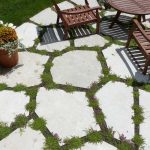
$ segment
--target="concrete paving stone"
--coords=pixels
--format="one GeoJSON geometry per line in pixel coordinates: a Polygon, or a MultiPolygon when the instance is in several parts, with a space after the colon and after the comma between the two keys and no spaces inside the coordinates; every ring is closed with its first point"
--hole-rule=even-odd
{"type": "Polygon", "coordinates": [[[57,42],[49,44],[43,45],[39,43],[37,47],[38,50],[45,50],[49,52],[54,52],[56,50],[61,51],[66,48],[70,46],[70,42],[68,41],[59,41],[61,42],[57,42]]]}
{"type": "Polygon", "coordinates": [[[82,148],[77,150],[116,150],[118,149],[113,146],[105,142],[103,142],[101,143],[95,144],[87,143],[82,147],[80,147],[82,148]]]}
{"type": "Polygon", "coordinates": [[[26,127],[26,128],[22,130],[24,131],[20,131],[20,129],[18,129],[16,130],[7,137],[1,141],[0,142],[0,149],[3,150],[43,150],[45,140],[43,135],[39,132],[41,131],[36,131],[28,127],[26,127]]]}
{"type": "Polygon", "coordinates": [[[53,61],[53,67],[51,68],[51,72],[54,82],[58,84],[70,84],[74,86],[80,87],[89,88],[93,82],[97,82],[98,81],[100,76],[102,76],[102,69],[101,65],[97,59],[97,54],[96,52],[88,51],[75,50],[64,54],[62,56],[56,57],[53,61]]]}
{"type": "MultiPolygon", "coordinates": [[[[90,6],[93,7],[99,6],[98,2],[96,1],[98,0],[88,0],[90,6]]],[[[77,4],[78,5],[85,5],[85,0],[70,0],[73,2],[77,4]]]]}
{"type": "Polygon", "coordinates": [[[69,9],[70,8],[74,8],[74,5],[67,1],[63,1],[65,2],[62,2],[56,5],[58,5],[60,9],[60,10],[69,9]]]}
{"type": "Polygon", "coordinates": [[[109,42],[102,37],[102,36],[95,34],[96,35],[91,35],[86,37],[75,39],[74,43],[75,41],[75,46],[78,47],[85,46],[92,47],[97,46],[102,47],[107,43],[109,42]]]}
{"type": "Polygon", "coordinates": [[[25,23],[24,23],[20,26],[16,28],[16,30],[18,37],[20,41],[24,46],[26,48],[32,47],[34,45],[34,41],[37,37],[38,39],[38,29],[37,25],[36,25],[32,23],[27,22],[25,23]]]}
{"type": "Polygon", "coordinates": [[[105,121],[106,119],[107,126],[113,129],[113,131],[116,131],[114,136],[118,139],[119,139],[119,137],[122,133],[126,138],[127,139],[132,139],[134,135],[134,127],[133,120],[131,119],[134,114],[132,108],[134,100],[133,99],[133,88],[131,87],[129,87],[123,83],[119,82],[109,82],[100,89],[96,94],[96,96],[99,101],[100,106],[103,112],[106,117],[105,121]]]}
{"type": "Polygon", "coordinates": [[[0,122],[6,123],[9,126],[11,123],[15,121],[15,118],[17,115],[24,114],[27,116],[29,114],[26,110],[25,107],[28,102],[29,104],[29,96],[26,96],[24,92],[17,92],[5,90],[0,92],[0,122]]]}
{"type": "Polygon", "coordinates": [[[108,67],[110,67],[111,71],[109,71],[113,74],[117,74],[116,75],[121,77],[122,78],[126,78],[128,77],[133,78],[140,82],[145,82],[149,83],[150,81],[149,77],[148,75],[144,75],[138,70],[134,64],[133,60],[131,60],[131,55],[130,57],[125,47],[113,44],[111,46],[103,50],[104,58],[105,56],[108,67]]]}
{"type": "Polygon", "coordinates": [[[56,12],[50,8],[47,8],[43,10],[34,16],[30,18],[30,20],[38,24],[43,26],[47,26],[52,24],[56,24],[57,16],[56,12]]]}
{"type": "Polygon", "coordinates": [[[139,90],[140,95],[139,99],[140,107],[141,105],[144,111],[144,119],[145,117],[144,121],[140,126],[140,133],[144,139],[145,143],[144,144],[144,150],[149,150],[150,148],[150,132],[149,134],[150,128],[150,106],[149,108],[150,104],[150,92],[142,91],[144,90],[139,90]]]}
{"type": "Polygon", "coordinates": [[[86,135],[86,130],[92,128],[95,130],[100,130],[94,118],[93,110],[88,105],[88,101],[86,97],[84,92],[80,92],[66,93],[65,91],[61,90],[47,90],[44,88],[40,88],[36,98],[38,104],[36,109],[36,113],[41,117],[45,118],[47,122],[47,126],[49,130],[55,134],[57,134],[61,139],[70,138],[73,136],[82,136],[86,135]]]}
{"type": "Polygon", "coordinates": [[[49,57],[48,56],[44,56],[37,54],[26,52],[19,52],[19,61],[18,65],[14,67],[11,69],[7,69],[1,68],[0,73],[1,71],[0,78],[0,83],[4,83],[8,85],[9,87],[13,87],[17,85],[18,84],[22,84],[28,86],[32,86],[37,85],[41,83],[41,79],[40,77],[42,74],[44,70],[44,66],[43,66],[47,61],[49,57]]]}

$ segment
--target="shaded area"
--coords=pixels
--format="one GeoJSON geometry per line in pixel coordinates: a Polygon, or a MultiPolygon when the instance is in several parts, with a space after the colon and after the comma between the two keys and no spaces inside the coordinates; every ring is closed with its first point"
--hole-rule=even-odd
{"type": "MultiPolygon", "coordinates": [[[[64,38],[64,29],[62,25],[60,25],[55,27],[51,26],[43,27],[42,28],[39,34],[40,34],[40,41],[41,45],[44,45],[53,43],[61,41],[62,41],[66,40],[64,38]]],[[[89,26],[81,26],[77,28],[72,28],[69,32],[69,38],[72,39],[81,37],[86,36],[93,34],[93,33],[89,26]]]]}
{"type": "Polygon", "coordinates": [[[114,16],[107,16],[101,23],[100,25],[101,31],[104,35],[110,36],[114,38],[114,39],[121,40],[127,40],[128,38],[128,33],[130,25],[131,24],[129,24],[132,18],[127,16],[120,16],[119,18],[119,22],[114,24],[115,25],[111,28],[109,28],[110,25],[112,21],[111,21],[114,16]]]}
{"type": "MultiPolygon", "coordinates": [[[[142,73],[144,66],[146,60],[141,52],[138,48],[128,48],[130,49],[123,48],[119,48],[121,49],[116,49],[116,50],[120,57],[124,62],[130,73],[132,77],[135,77],[135,79],[142,79],[142,81],[146,81],[148,78],[148,76],[142,74],[142,73]],[[136,70],[137,72],[134,74],[131,67],[130,66],[126,59],[122,54],[122,50],[124,52],[132,64],[136,70]]],[[[150,74],[150,65],[147,72],[147,75],[150,74]]]]}

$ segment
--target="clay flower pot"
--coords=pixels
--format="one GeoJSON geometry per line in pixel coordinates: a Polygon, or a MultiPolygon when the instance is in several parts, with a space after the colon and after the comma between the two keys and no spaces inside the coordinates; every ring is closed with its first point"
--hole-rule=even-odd
{"type": "Polygon", "coordinates": [[[6,50],[0,50],[0,65],[4,67],[9,68],[16,66],[18,62],[18,52],[17,49],[14,53],[13,52],[10,56],[6,50]]]}

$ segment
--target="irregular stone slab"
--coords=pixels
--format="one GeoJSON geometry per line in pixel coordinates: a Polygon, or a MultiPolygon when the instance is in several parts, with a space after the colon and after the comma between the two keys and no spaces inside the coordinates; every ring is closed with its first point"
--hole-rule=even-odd
{"type": "Polygon", "coordinates": [[[44,138],[42,134],[38,131],[35,131],[28,127],[26,128],[25,128],[23,132],[19,131],[21,130],[19,129],[16,130],[7,137],[0,142],[0,144],[1,150],[43,150],[44,144],[44,138]]]}
{"type": "Polygon", "coordinates": [[[19,52],[19,61],[18,65],[14,67],[10,70],[11,69],[2,69],[1,67],[0,71],[1,75],[0,76],[0,83],[6,83],[9,87],[13,87],[17,85],[18,84],[22,84],[28,86],[32,86],[37,85],[41,83],[41,79],[40,77],[44,70],[44,66],[43,66],[47,61],[49,57],[48,56],[44,56],[37,54],[26,52],[19,52]]]}
{"type": "Polygon", "coordinates": [[[56,5],[58,5],[60,9],[60,10],[69,9],[70,8],[74,8],[74,5],[67,1],[63,1],[65,2],[62,2],[56,5]]]}
{"type": "Polygon", "coordinates": [[[150,24],[149,20],[146,20],[146,21],[142,23],[145,27],[150,28],[150,24]]]}
{"type": "Polygon", "coordinates": [[[70,46],[70,42],[68,41],[60,41],[62,42],[58,42],[44,45],[40,44],[38,44],[37,49],[40,50],[45,50],[49,52],[54,52],[56,50],[61,51],[66,48],[70,46]]]}
{"type": "MultiPolygon", "coordinates": [[[[104,16],[115,16],[117,12],[115,11],[105,11],[104,14],[104,16]]],[[[125,13],[121,13],[121,17],[122,16],[134,17],[134,15],[129,14],[125,13]]]]}
{"type": "Polygon", "coordinates": [[[50,8],[47,8],[37,14],[31,18],[29,19],[32,21],[40,25],[47,26],[51,24],[56,24],[57,16],[56,12],[54,11],[50,8]]]}
{"type": "Polygon", "coordinates": [[[109,20],[106,20],[102,21],[100,25],[100,29],[101,33],[105,35],[110,36],[117,40],[124,40],[126,42],[128,38],[128,34],[129,30],[128,27],[125,27],[120,24],[115,23],[113,27],[111,28],[109,28],[109,27],[111,23],[111,21],[109,20]]]}
{"type": "Polygon", "coordinates": [[[116,45],[114,44],[112,45],[106,49],[103,50],[103,53],[106,59],[107,64],[111,69],[111,73],[121,77],[121,78],[125,78],[130,77],[135,79],[140,82],[150,82],[149,76],[147,75],[143,75],[136,67],[133,61],[132,59],[131,61],[131,57],[128,53],[126,49],[122,46],[116,45]]]}
{"type": "Polygon", "coordinates": [[[129,139],[133,138],[134,134],[134,127],[133,120],[131,119],[134,114],[132,109],[133,103],[133,89],[130,87],[129,87],[123,83],[117,82],[110,82],[104,86],[96,93],[96,97],[98,98],[99,102],[105,116],[106,116],[106,120],[108,127],[112,127],[115,132],[116,130],[115,137],[119,139],[119,134],[124,134],[124,136],[128,139],[129,139]]]}
{"type": "Polygon", "coordinates": [[[80,51],[75,50],[77,51],[72,51],[64,54],[61,56],[54,59],[53,64],[54,64],[52,68],[51,67],[51,71],[53,78],[54,82],[58,83],[59,84],[70,84],[74,86],[86,88],[90,87],[90,86],[93,82],[97,82],[99,80],[99,76],[103,75],[102,74],[102,69],[101,65],[97,59],[97,54],[96,52],[88,51],[84,51],[78,50],[80,51]]]}
{"type": "Polygon", "coordinates": [[[3,122],[8,124],[9,125],[13,122],[15,121],[15,117],[20,114],[25,114],[27,116],[29,114],[26,110],[25,107],[28,102],[29,104],[29,96],[26,96],[24,92],[18,92],[10,91],[4,90],[6,91],[1,91],[0,94],[0,122],[3,122]]]}
{"type": "MultiPolygon", "coordinates": [[[[88,0],[90,6],[93,7],[99,6],[98,2],[96,1],[98,0],[88,0]]],[[[77,4],[78,5],[85,5],[85,0],[70,0],[73,2],[77,4]]]]}
{"type": "Polygon", "coordinates": [[[145,117],[144,121],[140,126],[140,133],[144,139],[145,143],[144,146],[144,150],[149,150],[150,148],[150,132],[149,134],[150,128],[150,106],[149,108],[150,104],[150,92],[142,91],[144,90],[139,90],[140,94],[140,99],[139,97],[140,103],[140,104],[142,107],[144,111],[144,119],[145,117]]]}
{"type": "Polygon", "coordinates": [[[34,41],[37,37],[38,39],[37,25],[30,23],[27,22],[18,27],[16,29],[17,34],[20,41],[26,48],[32,47],[34,45],[34,41]]]}
{"type": "Polygon", "coordinates": [[[36,113],[41,117],[45,118],[47,122],[47,126],[50,131],[59,135],[59,137],[63,139],[67,137],[78,136],[83,136],[86,134],[85,130],[92,128],[96,130],[100,128],[96,125],[92,108],[88,107],[88,101],[86,97],[84,92],[79,92],[67,93],[62,90],[49,90],[49,91],[44,88],[40,88],[38,93],[37,96],[37,102],[38,104],[36,109],[36,113]]]}
{"type": "Polygon", "coordinates": [[[95,144],[87,143],[82,147],[80,147],[82,148],[77,150],[116,150],[118,149],[113,146],[105,142],[103,142],[101,143],[95,144]]]}
{"type": "Polygon", "coordinates": [[[89,47],[92,47],[97,46],[102,47],[107,43],[109,42],[102,37],[102,36],[96,34],[94,35],[93,35],[86,37],[75,39],[74,43],[75,41],[75,46],[78,47],[85,46],[85,45],[89,47]]]}

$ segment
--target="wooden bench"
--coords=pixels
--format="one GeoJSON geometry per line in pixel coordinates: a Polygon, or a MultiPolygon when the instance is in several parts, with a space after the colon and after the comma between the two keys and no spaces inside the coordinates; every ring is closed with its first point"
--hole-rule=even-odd
{"type": "Polygon", "coordinates": [[[59,24],[59,19],[61,19],[64,26],[64,30],[65,34],[64,36],[66,40],[68,37],[68,32],[70,28],[76,27],[90,23],[96,23],[97,25],[96,29],[96,33],[99,33],[100,27],[100,22],[101,20],[99,15],[99,11],[101,8],[100,6],[96,7],[90,8],[89,4],[87,0],[85,0],[85,5],[83,6],[77,6],[73,8],[62,10],[60,10],[60,9],[56,2],[54,2],[54,5],[58,15],[57,20],[57,24],[59,24]]]}
{"type": "Polygon", "coordinates": [[[148,67],[150,64],[150,30],[144,30],[144,29],[137,19],[134,19],[133,21],[134,25],[132,30],[130,31],[128,39],[126,46],[126,48],[128,48],[130,43],[131,39],[134,38],[140,49],[146,60],[143,71],[144,76],[147,72],[148,67]]]}

